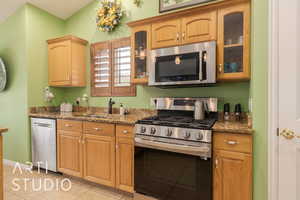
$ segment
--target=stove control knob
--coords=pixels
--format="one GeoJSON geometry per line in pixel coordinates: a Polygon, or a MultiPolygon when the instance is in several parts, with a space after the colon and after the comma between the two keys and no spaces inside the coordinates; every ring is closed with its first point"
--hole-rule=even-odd
{"type": "Polygon", "coordinates": [[[141,133],[146,133],[146,127],[142,126],[141,129],[141,133]]]}
{"type": "Polygon", "coordinates": [[[152,127],[150,131],[151,134],[154,135],[155,135],[156,131],[156,129],[152,127]]]}
{"type": "Polygon", "coordinates": [[[202,133],[198,133],[196,137],[196,139],[200,141],[203,140],[204,137],[202,133]]]}
{"type": "Polygon", "coordinates": [[[166,136],[171,137],[173,133],[172,129],[168,129],[166,133],[166,136]]]}
{"type": "Polygon", "coordinates": [[[191,133],[190,132],[186,132],[184,135],[184,139],[189,139],[191,135],[191,133]]]}

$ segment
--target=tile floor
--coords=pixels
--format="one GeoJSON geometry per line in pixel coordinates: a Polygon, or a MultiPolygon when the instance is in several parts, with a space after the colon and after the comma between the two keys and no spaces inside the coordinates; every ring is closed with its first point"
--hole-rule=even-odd
{"type": "Polygon", "coordinates": [[[11,166],[4,166],[4,200],[133,200],[127,194],[113,190],[108,188],[73,178],[51,173],[47,174],[43,173],[38,173],[37,171],[31,172],[33,173],[23,170],[22,172],[18,169],[14,171],[15,168],[11,166]],[[67,177],[71,182],[72,187],[69,191],[65,191],[60,187],[62,184],[66,190],[70,184],[66,181],[62,181],[67,177]],[[48,191],[49,188],[52,188],[52,191],[48,191]],[[20,189],[17,191],[13,190],[20,189]],[[40,190],[40,185],[42,187],[40,190]],[[59,187],[56,187],[57,184],[59,187]],[[55,185],[52,187],[50,186],[55,185]]]}

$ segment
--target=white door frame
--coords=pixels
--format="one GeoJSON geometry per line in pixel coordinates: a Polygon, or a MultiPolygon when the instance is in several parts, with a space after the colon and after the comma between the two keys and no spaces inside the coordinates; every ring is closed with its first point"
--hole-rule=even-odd
{"type": "Polygon", "coordinates": [[[278,81],[279,73],[279,63],[278,59],[279,53],[279,22],[278,18],[279,16],[279,0],[269,0],[269,49],[268,80],[268,200],[278,200],[278,169],[279,165],[278,160],[279,150],[278,141],[279,137],[277,135],[279,125],[278,122],[279,112],[278,114],[279,104],[278,102],[279,98],[279,86],[278,81]]]}

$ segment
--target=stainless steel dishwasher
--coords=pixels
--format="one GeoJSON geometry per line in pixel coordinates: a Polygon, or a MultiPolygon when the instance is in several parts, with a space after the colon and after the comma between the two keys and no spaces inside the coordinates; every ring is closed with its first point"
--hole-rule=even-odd
{"type": "Polygon", "coordinates": [[[32,145],[32,161],[34,166],[39,168],[46,169],[50,171],[57,172],[56,159],[56,120],[51,119],[31,118],[31,123],[32,145]]]}

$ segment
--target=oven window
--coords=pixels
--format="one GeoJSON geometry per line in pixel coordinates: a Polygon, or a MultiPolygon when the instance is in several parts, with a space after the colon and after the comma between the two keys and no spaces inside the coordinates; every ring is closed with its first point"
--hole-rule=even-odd
{"type": "Polygon", "coordinates": [[[193,53],[176,55],[157,57],[155,66],[156,68],[155,73],[156,71],[156,77],[155,75],[156,82],[167,82],[188,81],[192,81],[199,80],[199,52],[197,53],[193,53]]]}
{"type": "Polygon", "coordinates": [[[135,192],[156,198],[160,200],[186,200],[184,199],[193,200],[211,200],[212,196],[212,164],[210,159],[204,160],[199,157],[152,149],[137,147],[135,147],[135,192]]]}

